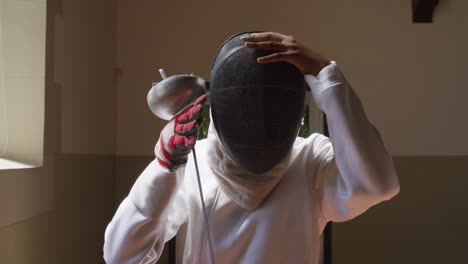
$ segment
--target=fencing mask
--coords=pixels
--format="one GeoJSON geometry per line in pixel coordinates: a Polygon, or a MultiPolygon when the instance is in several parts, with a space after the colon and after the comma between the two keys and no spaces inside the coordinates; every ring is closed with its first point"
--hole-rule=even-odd
{"type": "Polygon", "coordinates": [[[263,64],[257,63],[257,58],[273,53],[269,51],[254,50],[246,47],[240,38],[251,32],[236,34],[228,39],[221,47],[216,57],[212,68],[210,86],[210,95],[212,120],[221,142],[232,160],[240,167],[254,174],[262,174],[270,170],[281,161],[289,152],[298,134],[304,109],[305,91],[306,84],[303,75],[295,66],[285,62],[278,62],[263,64]]]}

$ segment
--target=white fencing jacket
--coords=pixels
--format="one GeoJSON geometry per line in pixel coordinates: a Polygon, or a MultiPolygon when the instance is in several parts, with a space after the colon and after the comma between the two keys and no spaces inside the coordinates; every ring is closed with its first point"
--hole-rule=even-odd
{"type": "MultiPolygon", "coordinates": [[[[358,97],[343,76],[334,61],[315,76],[306,74],[305,79],[311,88],[314,101],[327,115],[330,138],[315,133],[306,138],[297,138],[290,153],[282,163],[282,169],[273,184],[266,184],[264,188],[253,182],[238,186],[227,177],[221,179],[219,173],[223,173],[223,156],[217,166],[213,160],[220,151],[216,147],[217,136],[212,125],[207,140],[198,141],[195,147],[212,237],[216,263],[226,264],[318,263],[320,254],[320,237],[327,221],[345,221],[355,217],[377,203],[390,199],[399,192],[399,184],[392,160],[383,143],[378,131],[368,120],[358,97]],[[249,197],[253,199],[255,209],[247,209],[236,197],[249,197]],[[266,193],[256,198],[254,193],[266,193]],[[252,193],[248,190],[259,190],[252,193]]],[[[108,264],[155,263],[161,255],[164,244],[177,234],[183,239],[183,256],[178,259],[179,263],[210,263],[210,255],[193,159],[191,154],[186,167],[170,173],[155,161],[151,162],[136,181],[129,194],[122,202],[105,232],[104,258],[108,264]]]]}

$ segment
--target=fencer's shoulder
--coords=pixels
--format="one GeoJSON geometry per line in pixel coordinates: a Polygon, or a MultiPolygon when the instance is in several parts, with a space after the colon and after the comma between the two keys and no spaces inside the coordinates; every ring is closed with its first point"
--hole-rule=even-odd
{"type": "Polygon", "coordinates": [[[319,133],[314,133],[305,138],[301,137],[297,137],[294,143],[293,148],[293,152],[298,153],[306,152],[308,154],[314,156],[318,156],[325,153],[329,154],[333,154],[333,148],[329,138],[319,133]]]}
{"type": "Polygon", "coordinates": [[[311,146],[315,144],[326,143],[330,142],[330,139],[324,135],[319,133],[314,133],[305,138],[297,136],[293,146],[296,147],[304,147],[311,146]]]}
{"type": "MultiPolygon", "coordinates": [[[[208,151],[207,143],[207,139],[200,139],[202,140],[197,140],[195,144],[194,149],[196,153],[198,158],[203,160],[204,161],[208,151]]],[[[188,157],[187,166],[191,168],[191,165],[193,165],[193,157],[194,157],[191,153],[188,157]]],[[[187,169],[185,173],[190,172],[190,168],[187,172],[187,169]]]]}
{"type": "Polygon", "coordinates": [[[199,152],[203,152],[207,150],[207,139],[205,138],[206,139],[197,140],[195,146],[197,151],[199,152]]]}

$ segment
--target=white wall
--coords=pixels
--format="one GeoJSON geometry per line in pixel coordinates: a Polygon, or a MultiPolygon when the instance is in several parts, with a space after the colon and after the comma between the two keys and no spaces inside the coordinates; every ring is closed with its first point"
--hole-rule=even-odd
{"type": "Polygon", "coordinates": [[[411,24],[411,0],[384,1],[364,0],[355,1],[323,0],[285,2],[281,1],[198,1],[192,2],[139,0],[135,1],[120,0],[118,10],[117,63],[121,70],[121,78],[118,83],[117,153],[130,155],[150,154],[163,123],[151,114],[146,105],[145,96],[152,82],[160,79],[157,68],[164,67],[169,74],[194,72],[208,79],[212,61],[219,45],[230,35],[245,30],[272,30],[294,35],[305,44],[318,50],[330,58],[338,61],[346,75],[362,98],[368,114],[380,130],[389,148],[394,155],[459,155],[468,154],[468,140],[462,140],[468,133],[468,123],[464,121],[468,113],[468,108],[463,106],[468,95],[467,67],[463,64],[468,60],[468,37],[464,29],[468,19],[464,12],[468,9],[468,2],[462,0],[442,1],[436,12],[434,24],[411,24]]]}
{"type": "Polygon", "coordinates": [[[434,24],[411,24],[411,1],[340,1],[343,8],[330,8],[339,1],[327,1],[329,8],[320,10],[315,17],[325,25],[317,30],[317,36],[324,39],[320,44],[326,54],[337,59],[361,96],[371,118],[380,129],[388,146],[394,155],[463,155],[468,153],[468,141],[463,139],[468,131],[468,124],[463,121],[468,113],[468,108],[464,107],[464,100],[468,95],[468,91],[462,87],[467,87],[468,82],[464,77],[468,72],[464,63],[468,58],[468,52],[465,48],[468,43],[468,35],[463,33],[463,25],[468,22],[465,12],[468,8],[468,2],[460,0],[456,1],[442,1],[435,15],[434,24]]]}

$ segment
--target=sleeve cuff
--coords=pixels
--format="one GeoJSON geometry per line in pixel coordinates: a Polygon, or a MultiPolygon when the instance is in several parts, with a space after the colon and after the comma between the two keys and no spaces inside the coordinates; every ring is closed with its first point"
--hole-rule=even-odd
{"type": "Polygon", "coordinates": [[[317,76],[311,74],[307,74],[304,76],[306,81],[310,88],[313,96],[316,98],[325,90],[329,88],[344,83],[343,78],[339,69],[335,61],[331,61],[331,63],[322,69],[317,76]]]}
{"type": "Polygon", "coordinates": [[[331,61],[329,65],[322,69],[317,76],[310,74],[305,74],[304,78],[307,84],[310,88],[312,94],[312,98],[316,105],[323,110],[322,108],[323,100],[325,100],[322,95],[324,91],[336,86],[341,85],[345,82],[342,74],[335,61],[331,61]]]}

